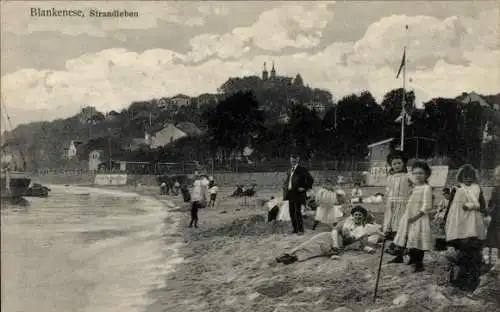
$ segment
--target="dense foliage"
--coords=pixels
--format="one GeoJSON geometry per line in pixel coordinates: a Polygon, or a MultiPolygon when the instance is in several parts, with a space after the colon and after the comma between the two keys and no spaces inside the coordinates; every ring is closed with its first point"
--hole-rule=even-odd
{"type": "MultiPolygon", "coordinates": [[[[63,159],[64,148],[72,139],[84,142],[79,148],[80,159],[86,159],[90,150],[99,148],[105,150],[110,149],[115,158],[122,157],[128,160],[164,162],[197,160],[204,163],[213,158],[223,163],[243,154],[249,147],[254,151],[245,159],[254,162],[270,162],[287,157],[292,150],[297,150],[312,160],[332,160],[347,159],[358,161],[366,159],[368,144],[392,137],[399,140],[400,124],[395,122],[401,111],[402,89],[391,90],[384,97],[381,103],[377,103],[369,91],[345,96],[334,105],[331,94],[327,91],[303,86],[301,77],[297,77],[293,83],[265,84],[259,77],[231,78],[219,88],[218,99],[200,104],[194,98],[188,106],[163,108],[156,100],[135,102],[120,112],[112,111],[105,115],[90,107],[70,118],[20,125],[7,136],[22,147],[32,168],[67,166],[69,161],[63,159]],[[201,136],[184,138],[156,150],[151,150],[145,147],[132,153],[125,152],[121,146],[135,138],[144,137],[144,132],[155,132],[168,123],[192,122],[205,133],[201,136]],[[322,103],[327,110],[320,112],[303,104],[322,103]]],[[[406,92],[406,109],[411,115],[412,124],[407,127],[407,142],[405,149],[412,155],[420,157],[447,156],[453,165],[469,162],[477,166],[482,159],[489,167],[494,164],[496,152],[495,140],[487,146],[488,154],[481,154],[483,133],[479,131],[485,123],[484,108],[475,103],[462,104],[459,96],[453,99],[437,98],[425,103],[423,109],[415,109],[413,105],[415,98],[413,92],[406,92]]],[[[491,103],[498,102],[499,95],[483,97],[491,103]]]]}

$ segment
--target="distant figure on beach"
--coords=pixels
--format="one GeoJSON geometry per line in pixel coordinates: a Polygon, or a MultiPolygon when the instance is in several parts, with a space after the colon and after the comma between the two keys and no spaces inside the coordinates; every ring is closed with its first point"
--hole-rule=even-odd
{"type": "Polygon", "coordinates": [[[177,196],[179,194],[180,190],[180,184],[178,180],[175,180],[173,188],[174,190],[174,195],[177,196]]]}
{"type": "Polygon", "coordinates": [[[314,181],[314,179],[306,168],[300,165],[300,158],[298,154],[292,154],[290,157],[291,168],[287,175],[284,185],[283,199],[288,201],[290,218],[291,218],[293,229],[293,233],[303,234],[304,232],[302,212],[301,210],[306,201],[306,192],[312,188],[314,181]]]}
{"type": "Polygon", "coordinates": [[[232,197],[242,197],[244,195],[243,186],[241,185],[237,185],[235,191],[229,196],[232,197]]]}
{"type": "Polygon", "coordinates": [[[491,197],[488,203],[488,212],[491,217],[491,221],[488,228],[486,242],[486,247],[493,248],[497,248],[497,260],[495,266],[492,270],[500,271],[500,166],[496,167],[494,172],[495,184],[494,188],[492,192],[491,197]]]}
{"type": "Polygon", "coordinates": [[[361,184],[358,182],[354,184],[354,187],[351,192],[351,203],[362,203],[363,201],[363,192],[361,188],[361,184]]]}
{"type": "Polygon", "coordinates": [[[256,193],[256,189],[255,191],[256,186],[257,185],[253,184],[248,189],[244,190],[243,195],[244,196],[251,197],[255,195],[256,193]]]}
{"type": "Polygon", "coordinates": [[[164,182],[163,181],[160,185],[160,195],[166,195],[166,183],[164,182]]]}
{"type": "Polygon", "coordinates": [[[378,204],[382,204],[384,201],[384,194],[379,192],[377,193],[369,196],[363,199],[363,203],[378,204]]]}
{"type": "Polygon", "coordinates": [[[210,199],[208,206],[209,207],[215,207],[216,197],[217,197],[218,187],[213,179],[209,185],[209,189],[210,199]]]}
{"type": "Polygon", "coordinates": [[[193,188],[191,192],[191,219],[189,225],[190,229],[192,227],[198,228],[198,215],[199,209],[200,209],[206,206],[208,195],[208,179],[204,176],[198,174],[194,176],[195,180],[193,184],[193,188]]]}
{"type": "Polygon", "coordinates": [[[181,187],[181,192],[183,197],[183,201],[187,203],[190,202],[191,198],[191,196],[187,184],[183,184],[181,187]]]}
{"type": "Polygon", "coordinates": [[[273,196],[271,196],[270,200],[266,201],[265,200],[265,205],[268,211],[267,222],[269,222],[276,221],[278,217],[280,210],[280,206],[282,205],[282,201],[279,200],[273,196]]]}
{"type": "Polygon", "coordinates": [[[276,258],[277,262],[287,265],[298,261],[302,262],[313,258],[338,256],[341,251],[347,247],[357,247],[368,253],[373,253],[378,243],[383,236],[380,225],[368,223],[369,213],[363,206],[355,206],[351,211],[349,217],[338,223],[336,227],[330,232],[319,233],[297,247],[293,249],[290,253],[286,253],[281,256],[276,258]]]}

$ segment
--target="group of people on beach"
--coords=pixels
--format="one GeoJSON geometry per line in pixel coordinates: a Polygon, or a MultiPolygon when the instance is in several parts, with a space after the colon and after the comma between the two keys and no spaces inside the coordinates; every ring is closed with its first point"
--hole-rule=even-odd
{"type": "MultiPolygon", "coordinates": [[[[396,256],[389,262],[394,263],[403,263],[405,251],[409,254],[408,264],[414,264],[416,273],[424,270],[423,259],[426,251],[436,250],[445,250],[450,246],[455,252],[455,256],[449,256],[451,268],[450,280],[454,286],[464,290],[473,290],[478,286],[480,274],[484,263],[483,247],[499,248],[500,229],[499,202],[500,166],[495,169],[495,186],[490,200],[487,206],[480,184],[477,171],[471,164],[466,164],[460,167],[456,176],[456,184],[451,188],[443,188],[443,201],[439,204],[437,209],[434,208],[434,195],[431,186],[427,183],[432,171],[426,162],[415,162],[412,167],[412,172],[413,179],[409,179],[406,170],[407,157],[401,152],[397,151],[389,154],[388,161],[391,166],[391,173],[388,179],[388,186],[387,190],[388,198],[384,219],[385,238],[393,241],[393,247],[390,251],[396,256]]],[[[499,260],[494,269],[499,269],[499,260]]],[[[496,258],[500,258],[499,251],[496,258]]]]}
{"type": "Polygon", "coordinates": [[[193,227],[198,228],[198,215],[199,209],[213,207],[215,207],[217,197],[218,187],[213,177],[205,174],[200,174],[199,172],[195,172],[193,186],[190,195],[190,199],[191,205],[190,210],[191,218],[188,227],[193,227]]]}
{"type": "MultiPolygon", "coordinates": [[[[429,181],[432,172],[430,167],[425,161],[415,161],[411,166],[411,173],[408,173],[408,160],[403,151],[395,150],[387,156],[387,162],[390,167],[385,194],[377,194],[371,198],[364,199],[360,184],[356,183],[351,193],[350,204],[344,190],[320,187],[313,190],[314,179],[307,169],[300,165],[299,155],[290,155],[291,168],[283,185],[283,201],[288,204],[288,212],[294,234],[304,235],[303,207],[314,203],[316,213],[313,231],[321,222],[333,227],[330,232],[319,233],[287,253],[275,258],[278,263],[288,264],[313,258],[328,256],[336,259],[342,251],[351,248],[357,248],[372,254],[384,240],[392,242],[385,251],[395,256],[388,263],[403,264],[406,256],[410,259],[405,263],[412,266],[415,273],[424,271],[424,256],[427,251],[454,249],[455,255],[449,257],[451,268],[450,279],[453,285],[464,290],[473,290],[478,286],[481,269],[484,263],[483,247],[497,248],[497,258],[500,258],[500,166],[495,169],[495,186],[487,206],[480,184],[477,172],[473,165],[466,164],[460,167],[456,176],[456,185],[442,190],[443,200],[437,205],[433,204],[435,196],[429,181]],[[376,223],[373,215],[360,204],[366,202],[380,203],[386,201],[382,225],[376,223]]],[[[198,227],[198,212],[202,207],[214,207],[218,188],[213,178],[204,174],[195,173],[195,178],[191,192],[191,219],[188,227],[198,227]]],[[[279,209],[279,200],[275,199],[270,209],[279,209]]],[[[499,270],[500,260],[497,260],[494,270],[499,270]]]]}
{"type": "MultiPolygon", "coordinates": [[[[359,205],[351,209],[347,217],[342,217],[345,210],[345,195],[344,191],[335,191],[319,188],[313,194],[317,202],[315,229],[318,222],[329,223],[334,229],[330,232],[320,233],[295,248],[290,252],[276,258],[277,262],[287,264],[323,256],[337,257],[340,251],[346,247],[355,245],[370,253],[374,251],[380,241],[384,240],[393,242],[386,251],[395,256],[389,263],[404,263],[405,254],[409,256],[407,264],[414,266],[414,272],[424,271],[424,253],[433,250],[443,250],[449,247],[455,251],[455,256],[450,256],[451,274],[450,279],[453,285],[465,290],[473,290],[478,286],[481,269],[484,262],[483,247],[497,248],[497,258],[500,258],[500,183],[500,167],[495,168],[495,187],[487,206],[480,186],[478,174],[474,167],[468,164],[462,166],[457,172],[455,187],[443,189],[443,199],[435,209],[433,190],[429,183],[432,168],[424,161],[415,161],[411,167],[411,176],[407,171],[407,158],[402,151],[395,150],[388,155],[387,159],[390,169],[387,181],[384,217],[382,226],[376,224],[373,217],[368,210],[359,205]]],[[[313,178],[304,170],[300,168],[297,179],[292,177],[297,167],[298,157],[291,156],[292,169],[287,177],[284,200],[288,200],[294,233],[303,233],[302,219],[299,206],[305,203],[306,191],[312,188],[313,178]]],[[[357,184],[350,202],[362,203],[362,198],[357,184]]],[[[493,269],[499,270],[499,260],[493,269]]]]}

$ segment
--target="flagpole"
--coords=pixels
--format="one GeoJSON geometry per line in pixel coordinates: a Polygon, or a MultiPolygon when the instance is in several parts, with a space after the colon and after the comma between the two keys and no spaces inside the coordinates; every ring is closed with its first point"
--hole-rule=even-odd
{"type": "Polygon", "coordinates": [[[406,71],[408,55],[407,53],[408,39],[408,25],[405,25],[406,37],[407,41],[404,47],[404,53],[405,55],[403,69],[403,80],[402,105],[401,110],[402,108],[401,117],[401,129],[400,148],[402,152],[404,150],[405,134],[406,112],[405,108],[406,88],[406,71]]]}

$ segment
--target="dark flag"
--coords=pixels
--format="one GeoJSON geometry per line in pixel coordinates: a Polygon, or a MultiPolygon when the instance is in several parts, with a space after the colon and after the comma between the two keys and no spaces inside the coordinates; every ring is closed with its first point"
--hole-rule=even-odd
{"type": "Polygon", "coordinates": [[[405,46],[403,56],[399,69],[397,73],[396,78],[399,78],[399,76],[401,72],[405,66],[406,58],[406,48],[405,46]]]}

